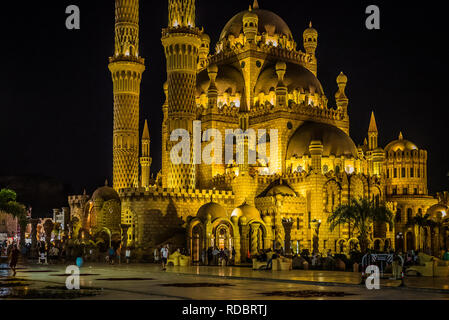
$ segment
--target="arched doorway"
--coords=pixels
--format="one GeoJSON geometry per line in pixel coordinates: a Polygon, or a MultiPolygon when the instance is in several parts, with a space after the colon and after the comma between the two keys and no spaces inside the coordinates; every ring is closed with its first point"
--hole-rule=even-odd
{"type": "Polygon", "coordinates": [[[415,246],[413,233],[411,232],[407,232],[406,238],[407,250],[415,250],[415,246]]]}
{"type": "Polygon", "coordinates": [[[215,241],[215,245],[219,250],[223,249],[224,250],[226,248],[230,250],[233,246],[233,236],[232,238],[233,231],[232,226],[228,223],[223,221],[218,224],[213,233],[215,241]]]}
{"type": "Polygon", "coordinates": [[[203,233],[203,229],[202,225],[198,223],[198,224],[193,227],[192,232],[192,260],[195,264],[195,262],[199,262],[201,259],[201,254],[204,248],[203,249],[204,242],[203,233]]]}
{"type": "Polygon", "coordinates": [[[391,240],[387,239],[385,241],[384,247],[384,251],[386,251],[386,252],[390,250],[391,248],[390,241],[391,240]]]}
{"type": "Polygon", "coordinates": [[[374,250],[376,251],[380,251],[381,249],[381,240],[378,239],[374,241],[374,250]]]}

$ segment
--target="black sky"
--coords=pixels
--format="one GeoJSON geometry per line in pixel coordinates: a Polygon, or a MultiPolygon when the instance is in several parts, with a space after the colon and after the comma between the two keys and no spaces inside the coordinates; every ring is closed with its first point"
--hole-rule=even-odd
{"type": "MultiPolygon", "coordinates": [[[[114,0],[60,0],[49,2],[16,2],[1,10],[0,29],[2,33],[0,56],[2,62],[0,92],[0,133],[2,144],[0,162],[0,175],[38,175],[54,177],[70,185],[72,193],[81,193],[84,187],[90,193],[107,179],[111,180],[112,164],[112,83],[107,66],[109,56],[113,53],[114,33],[114,0]],[[68,31],[65,27],[65,8],[72,3],[81,8],[81,31],[68,31]]],[[[337,88],[335,78],[343,70],[349,79],[347,94],[350,99],[351,135],[357,144],[362,143],[367,131],[371,110],[375,110],[382,147],[396,138],[401,130],[404,136],[429,152],[428,170],[430,191],[435,192],[448,189],[449,156],[447,123],[449,118],[447,102],[448,80],[447,17],[437,1],[428,1],[419,6],[403,1],[305,1],[259,0],[260,7],[276,12],[288,23],[298,43],[302,46],[302,33],[311,19],[319,34],[319,77],[332,106],[337,88]],[[381,31],[368,31],[365,26],[365,8],[372,3],[381,8],[381,31]]],[[[141,54],[146,60],[147,70],[144,74],[141,99],[141,127],[145,118],[149,119],[152,142],[153,172],[160,170],[161,108],[164,99],[162,84],[166,79],[164,58],[160,40],[162,27],[167,24],[167,1],[141,0],[141,54]]],[[[247,8],[251,1],[233,0],[197,0],[197,25],[202,26],[215,43],[226,22],[235,14],[247,8]]]]}

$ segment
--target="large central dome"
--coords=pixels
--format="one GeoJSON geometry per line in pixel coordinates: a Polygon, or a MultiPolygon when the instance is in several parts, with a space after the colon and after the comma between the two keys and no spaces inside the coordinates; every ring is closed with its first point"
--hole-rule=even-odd
{"type": "MultiPolygon", "coordinates": [[[[274,33],[287,36],[288,38],[292,38],[292,34],[290,29],[283,19],[276,14],[270,11],[261,9],[254,9],[250,12],[257,15],[259,20],[259,30],[258,30],[260,34],[267,32],[274,27],[274,33]]],[[[251,11],[247,10],[241,12],[236,15],[227,23],[222,32],[220,37],[220,41],[227,38],[231,34],[237,37],[243,32],[243,16],[251,11]]]]}
{"type": "Polygon", "coordinates": [[[288,145],[287,152],[287,159],[290,159],[295,156],[297,157],[301,157],[305,155],[310,155],[309,147],[312,141],[317,140],[321,141],[323,148],[323,156],[327,157],[331,155],[338,157],[343,156],[357,158],[358,155],[356,146],[350,137],[340,129],[334,126],[328,124],[312,122],[305,122],[302,126],[301,125],[291,138],[288,145]]]}

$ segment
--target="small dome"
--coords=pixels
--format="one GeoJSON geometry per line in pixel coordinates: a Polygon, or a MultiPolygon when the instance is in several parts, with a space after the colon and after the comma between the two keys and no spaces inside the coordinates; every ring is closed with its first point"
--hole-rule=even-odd
{"type": "Polygon", "coordinates": [[[323,151],[322,155],[326,157],[333,155],[337,157],[344,156],[358,158],[358,152],[356,146],[350,137],[345,132],[338,128],[329,124],[310,122],[306,122],[301,126],[300,126],[290,139],[288,146],[286,159],[290,159],[295,156],[300,157],[306,155],[310,155],[309,147],[312,141],[321,141],[323,146],[323,151]]]}
{"type": "Polygon", "coordinates": [[[237,14],[227,23],[222,32],[220,37],[220,41],[226,38],[231,34],[237,37],[243,32],[243,17],[248,14],[253,14],[258,16],[258,33],[261,34],[267,32],[265,27],[274,27],[275,34],[284,35],[291,39],[293,38],[292,34],[290,29],[283,19],[276,14],[270,11],[256,8],[251,11],[246,10],[237,14]]]}
{"type": "Polygon", "coordinates": [[[348,80],[347,76],[346,76],[342,71],[337,78],[337,84],[347,84],[348,80]]]}
{"type": "Polygon", "coordinates": [[[204,32],[201,36],[201,38],[202,42],[206,42],[210,43],[211,40],[209,35],[205,33],[204,32]]]}
{"type": "Polygon", "coordinates": [[[113,188],[108,186],[104,186],[97,189],[93,194],[92,199],[93,201],[100,200],[104,201],[105,202],[111,200],[116,200],[120,202],[120,198],[118,194],[113,188]]]}
{"type": "Polygon", "coordinates": [[[252,11],[248,11],[244,14],[243,18],[245,19],[250,18],[258,18],[258,15],[251,10],[252,11]]]}
{"type": "Polygon", "coordinates": [[[319,36],[318,35],[318,31],[317,30],[313,28],[312,23],[313,22],[310,22],[309,26],[310,27],[306,29],[303,34],[304,36],[304,38],[315,37],[319,36]]]}
{"type": "Polygon", "coordinates": [[[254,220],[260,221],[261,220],[261,216],[259,211],[254,207],[249,205],[245,203],[238,207],[232,212],[231,216],[235,216],[239,218],[243,217],[247,217],[246,218],[248,222],[254,220]]]}
{"type": "MultiPolygon", "coordinates": [[[[286,71],[283,82],[287,88],[288,92],[291,92],[295,90],[301,91],[302,90],[307,90],[313,93],[317,93],[320,95],[324,95],[324,91],[320,82],[314,74],[304,67],[293,63],[286,63],[286,71]]],[[[276,72],[276,64],[270,64],[261,73],[257,81],[255,89],[255,94],[257,95],[263,91],[267,96],[273,88],[274,90],[278,83],[278,76],[276,72]]]]}
{"type": "Polygon", "coordinates": [[[400,151],[409,151],[418,150],[418,148],[414,143],[404,139],[402,133],[400,133],[398,140],[393,141],[388,144],[385,149],[387,153],[391,151],[395,152],[400,151]]]}
{"type": "MultiPolygon", "coordinates": [[[[243,95],[244,89],[244,80],[242,75],[235,67],[224,65],[220,65],[218,69],[217,77],[215,83],[218,90],[218,94],[220,95],[226,92],[231,95],[235,95],[237,92],[243,95]]],[[[210,81],[208,73],[208,70],[205,69],[198,74],[197,77],[196,96],[198,97],[208,92],[210,81]]]]}
{"type": "Polygon", "coordinates": [[[290,197],[296,197],[296,193],[289,187],[285,185],[277,185],[272,188],[267,192],[266,196],[273,196],[280,195],[290,197]]]}
{"type": "Polygon", "coordinates": [[[216,203],[212,202],[211,202],[202,206],[198,211],[196,216],[201,220],[204,222],[207,221],[208,215],[212,216],[211,217],[211,221],[213,221],[219,218],[226,218],[226,213],[224,208],[220,205],[216,203]]]}

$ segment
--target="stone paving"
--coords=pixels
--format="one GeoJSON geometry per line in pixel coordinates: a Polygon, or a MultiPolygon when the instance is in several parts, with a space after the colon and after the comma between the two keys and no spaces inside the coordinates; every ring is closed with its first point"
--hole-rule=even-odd
{"type": "MultiPolygon", "coordinates": [[[[361,275],[344,272],[306,271],[297,270],[281,272],[263,271],[254,271],[249,268],[235,267],[170,267],[164,273],[159,266],[151,264],[109,265],[87,263],[81,270],[81,288],[95,288],[102,289],[101,294],[91,297],[82,297],[81,300],[189,300],[322,300],[326,299],[339,300],[449,300],[449,290],[445,292],[441,291],[449,286],[449,281],[445,279],[434,278],[410,278],[406,280],[407,285],[414,285],[415,289],[403,288],[399,289],[391,287],[400,283],[396,281],[382,281],[382,290],[368,290],[363,286],[358,285],[361,275]],[[297,291],[300,290],[311,290],[323,292],[341,292],[352,295],[340,297],[320,297],[302,298],[279,296],[270,296],[264,295],[276,291],[297,291]],[[219,287],[183,287],[163,286],[169,285],[189,284],[208,283],[227,285],[219,287]],[[111,281],[110,278],[121,278],[120,281],[111,281]]],[[[25,280],[31,287],[39,289],[48,286],[64,286],[66,278],[60,275],[65,273],[65,267],[60,265],[33,265],[31,266],[19,266],[17,277],[25,280]]],[[[9,270],[2,270],[7,265],[0,265],[0,280],[10,278],[9,270]]]]}

